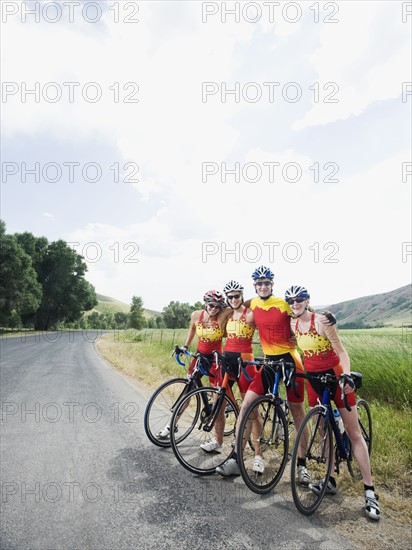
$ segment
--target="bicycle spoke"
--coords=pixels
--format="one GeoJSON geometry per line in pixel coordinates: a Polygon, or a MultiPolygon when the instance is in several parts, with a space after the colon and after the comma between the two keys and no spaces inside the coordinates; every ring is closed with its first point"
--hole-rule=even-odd
{"type": "Polygon", "coordinates": [[[315,407],[306,416],[301,426],[297,435],[292,456],[291,473],[292,492],[294,501],[296,506],[300,512],[306,515],[312,514],[316,510],[320,504],[326,491],[326,487],[332,467],[332,436],[330,424],[325,420],[324,409],[321,407],[315,407]],[[301,483],[299,479],[298,457],[306,459],[306,467],[310,477],[310,481],[309,485],[301,483]],[[315,491],[316,487],[320,490],[315,491]]]}
{"type": "Polygon", "coordinates": [[[255,400],[246,411],[239,428],[239,436],[237,446],[237,452],[240,471],[247,486],[253,491],[260,494],[266,493],[273,489],[279,481],[283,473],[288,457],[288,425],[283,411],[277,403],[271,397],[263,396],[255,400]],[[255,455],[261,456],[264,463],[264,472],[259,472],[255,462],[255,455]]]}
{"type": "Polygon", "coordinates": [[[207,452],[200,447],[215,436],[216,420],[218,414],[215,403],[219,395],[219,390],[215,388],[201,388],[190,393],[179,403],[178,410],[173,414],[171,426],[173,432],[171,436],[173,450],[178,460],[185,468],[194,473],[206,475],[214,473],[216,468],[225,462],[233,453],[234,435],[235,427],[238,411],[236,406],[225,394],[219,410],[223,411],[222,417],[224,421],[223,442],[221,452],[207,452]],[[231,412],[226,415],[225,410],[231,406],[231,412]],[[231,435],[224,435],[227,430],[231,435]]]}
{"type": "Polygon", "coordinates": [[[184,378],[177,378],[169,381],[161,385],[152,396],[147,405],[144,416],[144,426],[146,434],[150,441],[156,445],[162,447],[169,447],[171,444],[170,437],[167,433],[167,427],[170,427],[171,419],[174,409],[178,401],[190,388],[189,381],[184,378]]]}

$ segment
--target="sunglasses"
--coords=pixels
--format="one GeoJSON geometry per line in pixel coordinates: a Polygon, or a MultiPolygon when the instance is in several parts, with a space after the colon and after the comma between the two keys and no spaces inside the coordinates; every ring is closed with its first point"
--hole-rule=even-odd
{"type": "Polygon", "coordinates": [[[271,286],[272,284],[272,282],[268,281],[264,281],[262,282],[258,282],[257,281],[256,286],[260,287],[263,286],[271,286]]]}
{"type": "Polygon", "coordinates": [[[227,298],[229,301],[234,299],[238,300],[237,299],[241,298],[241,294],[236,294],[234,295],[228,295],[227,298]]]}
{"type": "Polygon", "coordinates": [[[217,304],[213,304],[209,303],[208,302],[207,307],[212,308],[218,308],[221,306],[217,304]]]}
{"type": "Polygon", "coordinates": [[[291,305],[295,303],[301,303],[305,301],[306,299],[307,298],[298,297],[296,298],[292,298],[287,300],[288,304],[291,305]]]}

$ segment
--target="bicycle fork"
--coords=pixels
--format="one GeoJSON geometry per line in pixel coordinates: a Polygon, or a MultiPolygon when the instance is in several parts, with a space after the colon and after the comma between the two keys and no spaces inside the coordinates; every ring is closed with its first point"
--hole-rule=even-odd
{"type": "Polygon", "coordinates": [[[200,415],[200,421],[198,429],[207,432],[211,432],[213,429],[224,398],[226,392],[224,388],[220,388],[218,396],[214,404],[211,405],[205,395],[202,395],[203,403],[203,408],[200,415]]]}

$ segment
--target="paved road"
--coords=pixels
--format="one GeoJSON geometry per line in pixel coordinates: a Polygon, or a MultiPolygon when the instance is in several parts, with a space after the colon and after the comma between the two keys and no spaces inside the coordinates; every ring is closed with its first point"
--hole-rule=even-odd
{"type": "Polygon", "coordinates": [[[1,548],[10,550],[23,549],[108,549],[219,548],[349,549],[353,548],[349,542],[322,526],[316,518],[305,518],[296,511],[292,501],[274,493],[263,498],[249,491],[239,478],[229,481],[212,475],[206,478],[193,476],[179,465],[170,451],[155,448],[146,439],[143,427],[145,400],[131,384],[103,361],[94,348],[94,334],[78,332],[2,339],[1,348],[1,392],[2,410],[1,427],[2,493],[1,548]]]}

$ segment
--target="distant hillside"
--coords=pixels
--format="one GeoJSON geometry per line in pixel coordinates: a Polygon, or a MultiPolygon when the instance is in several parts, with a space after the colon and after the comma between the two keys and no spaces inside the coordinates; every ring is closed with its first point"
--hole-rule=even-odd
{"type": "MultiPolygon", "coordinates": [[[[98,305],[91,311],[96,311],[100,313],[114,313],[119,312],[128,313],[130,310],[130,305],[123,302],[117,300],[113,298],[98,294],[96,294],[98,305]]],[[[144,314],[147,319],[154,317],[161,314],[160,312],[152,311],[154,310],[144,309],[144,314]]]]}
{"type": "Polygon", "coordinates": [[[341,328],[355,328],[393,325],[394,326],[401,326],[405,323],[412,324],[412,285],[407,285],[398,289],[388,292],[359,298],[327,306],[327,308],[335,314],[338,320],[338,323],[341,328]]]}

